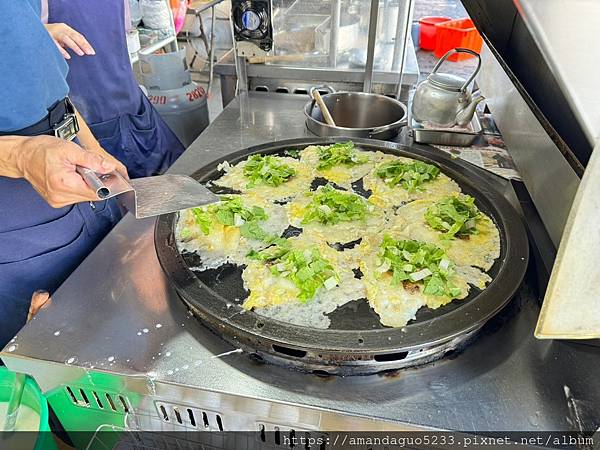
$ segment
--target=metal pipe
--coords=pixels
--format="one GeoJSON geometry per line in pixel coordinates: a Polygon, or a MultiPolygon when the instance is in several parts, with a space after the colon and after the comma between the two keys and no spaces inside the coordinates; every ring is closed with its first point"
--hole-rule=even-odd
{"type": "Polygon", "coordinates": [[[238,44],[235,35],[233,21],[234,21],[233,17],[230,17],[230,30],[233,44],[234,52],[234,59],[237,79],[236,84],[235,94],[236,96],[242,93],[248,93],[248,83],[246,61],[245,57],[239,56],[238,48],[238,44]]]}
{"type": "Polygon", "coordinates": [[[209,66],[209,79],[207,89],[209,95],[211,95],[211,89],[213,81],[214,73],[214,59],[215,51],[214,53],[215,39],[215,22],[216,16],[214,4],[211,8],[211,27],[210,46],[209,59],[210,57],[209,66]]]}
{"type": "Polygon", "coordinates": [[[397,70],[399,74],[397,96],[398,100],[400,98],[403,76],[407,42],[408,42],[408,34],[410,31],[412,11],[413,11],[413,0],[398,0],[398,12],[396,30],[394,49],[392,63],[392,71],[397,70]]]}
{"type": "Polygon", "coordinates": [[[93,170],[79,166],[76,166],[76,170],[81,176],[89,187],[95,192],[99,199],[105,199],[109,197],[111,193],[110,190],[103,182],[93,170]]]}
{"type": "Polygon", "coordinates": [[[379,6],[379,0],[371,0],[369,27],[368,34],[367,55],[364,78],[363,91],[367,93],[371,93],[373,78],[374,55],[377,32],[377,26],[379,6]]]}
{"type": "Polygon", "coordinates": [[[341,4],[341,0],[334,0],[331,6],[330,29],[329,52],[329,65],[334,68],[337,67],[337,57],[338,39],[340,24],[341,4]]]}
{"type": "Polygon", "coordinates": [[[236,55],[235,58],[236,64],[237,82],[237,86],[236,95],[243,93],[247,93],[248,91],[247,61],[245,57],[240,56],[236,55]]]}

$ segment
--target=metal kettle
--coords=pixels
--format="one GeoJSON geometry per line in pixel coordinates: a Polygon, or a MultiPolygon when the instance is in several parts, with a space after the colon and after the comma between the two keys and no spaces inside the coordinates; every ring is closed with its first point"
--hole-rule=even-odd
{"type": "Polygon", "coordinates": [[[421,123],[425,122],[442,127],[465,126],[471,121],[477,104],[485,98],[481,96],[473,99],[471,93],[466,91],[481,67],[480,55],[471,50],[462,48],[455,48],[447,52],[437,63],[428,77],[417,86],[412,105],[412,116],[416,121],[421,123]],[[478,58],[477,68],[467,80],[455,75],[437,72],[442,63],[454,53],[470,53],[478,58]]]}

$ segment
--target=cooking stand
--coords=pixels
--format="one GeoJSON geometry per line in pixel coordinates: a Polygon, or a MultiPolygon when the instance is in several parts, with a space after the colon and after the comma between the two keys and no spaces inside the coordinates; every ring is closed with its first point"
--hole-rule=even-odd
{"type": "MultiPolygon", "coordinates": [[[[280,432],[328,430],[413,430],[424,429],[476,431],[537,430],[576,430],[572,411],[600,411],[600,394],[595,386],[600,375],[600,348],[566,341],[537,341],[532,335],[539,311],[536,271],[531,270],[524,284],[507,308],[484,326],[471,345],[439,361],[416,368],[369,376],[324,377],[298,372],[253,360],[212,333],[190,315],[159,267],[154,246],[154,219],[136,220],[127,215],[54,295],[52,305],[38,314],[0,354],[9,369],[30,374],[36,379],[67,430],[125,429],[162,430],[274,430],[277,426],[280,432]]],[[[242,148],[272,141],[307,136],[301,109],[306,99],[281,94],[252,93],[234,100],[176,162],[170,173],[190,174],[203,165],[242,148]]],[[[506,181],[494,176],[499,189],[517,203],[514,191],[506,181]]],[[[536,231],[535,214],[526,213],[529,231],[536,231]]]]}

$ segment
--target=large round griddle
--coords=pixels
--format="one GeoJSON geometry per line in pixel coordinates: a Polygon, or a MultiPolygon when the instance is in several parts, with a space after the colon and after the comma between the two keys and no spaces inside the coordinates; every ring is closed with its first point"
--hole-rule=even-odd
{"type": "MultiPolygon", "coordinates": [[[[158,257],[163,269],[181,297],[201,320],[221,336],[235,345],[266,359],[305,370],[325,370],[329,373],[365,373],[407,365],[402,360],[424,358],[435,348],[453,349],[452,343],[472,334],[508,303],[522,282],[528,262],[528,240],[521,219],[509,203],[490,183],[490,175],[484,171],[431,147],[423,146],[406,147],[387,142],[362,139],[352,139],[359,148],[422,160],[436,165],[459,184],[463,192],[474,197],[478,208],[493,219],[500,232],[501,254],[489,272],[492,281],[483,292],[473,287],[465,300],[458,300],[435,310],[421,308],[416,318],[403,328],[388,328],[381,325],[376,314],[364,300],[350,302],[330,314],[331,324],[330,329],[318,329],[289,324],[243,310],[241,304],[247,295],[241,279],[242,268],[231,265],[205,271],[191,270],[202,264],[199,255],[178,252],[174,232],[178,215],[172,214],[158,218],[155,233],[155,241],[158,257]]],[[[310,145],[327,145],[347,140],[347,138],[306,138],[275,142],[241,150],[206,166],[191,176],[204,184],[223,175],[216,165],[226,160],[233,165],[256,153],[267,154],[282,154],[291,149],[300,150],[310,145]]]]}

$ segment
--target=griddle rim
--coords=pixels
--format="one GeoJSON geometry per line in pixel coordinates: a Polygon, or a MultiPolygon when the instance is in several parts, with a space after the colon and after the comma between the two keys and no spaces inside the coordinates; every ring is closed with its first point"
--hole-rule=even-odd
{"type": "Polygon", "coordinates": [[[497,275],[487,288],[470,300],[444,315],[424,322],[410,323],[403,328],[391,328],[368,330],[335,330],[310,328],[285,323],[249,312],[242,314],[227,306],[223,298],[201,282],[188,267],[176,247],[174,233],[177,215],[173,214],[158,217],[155,229],[155,247],[162,268],[180,296],[207,325],[228,341],[261,351],[273,354],[273,344],[306,351],[308,359],[319,357],[336,360],[338,364],[352,363],[353,356],[371,356],[402,351],[412,351],[444,343],[479,328],[502,309],[511,300],[523,281],[529,259],[529,246],[525,228],[517,212],[489,181],[490,176],[486,171],[461,160],[452,158],[444,152],[429,146],[419,145],[406,146],[384,141],[343,137],[312,137],[278,141],[254,146],[230,154],[207,164],[191,176],[199,181],[204,181],[215,171],[218,164],[227,161],[233,165],[256,153],[278,153],[286,149],[301,148],[311,145],[326,145],[351,140],[359,146],[434,163],[459,184],[476,193],[477,201],[485,202],[492,211],[492,218],[499,228],[504,256],[497,275]]]}

